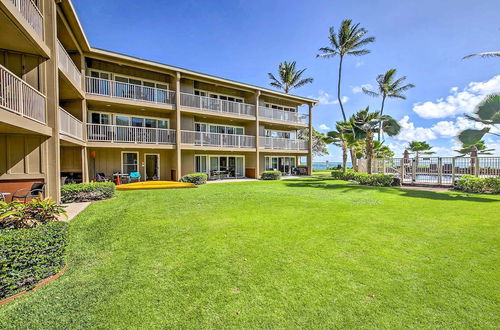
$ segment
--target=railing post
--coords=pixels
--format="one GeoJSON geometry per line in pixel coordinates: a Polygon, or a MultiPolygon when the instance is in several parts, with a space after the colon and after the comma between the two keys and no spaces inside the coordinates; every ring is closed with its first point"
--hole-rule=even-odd
{"type": "Polygon", "coordinates": [[[442,158],[440,157],[438,157],[437,165],[438,169],[438,174],[437,172],[438,178],[438,185],[442,185],[442,158]]]}
{"type": "Polygon", "coordinates": [[[474,169],[475,167],[475,176],[478,177],[480,176],[479,159],[479,158],[477,155],[474,159],[475,164],[474,169]]]}
{"type": "Polygon", "coordinates": [[[404,180],[405,170],[405,158],[402,158],[400,164],[401,162],[400,174],[401,184],[402,184],[404,180]]]}
{"type": "Polygon", "coordinates": [[[25,117],[24,109],[23,94],[23,84],[18,82],[19,90],[19,112],[21,115],[21,116],[25,117]]]}
{"type": "Polygon", "coordinates": [[[417,164],[416,166],[418,159],[419,158],[413,158],[412,161],[412,183],[415,183],[416,181],[416,176],[417,164]]]}
{"type": "Polygon", "coordinates": [[[454,156],[452,159],[452,184],[454,187],[455,183],[455,162],[456,158],[454,156]]]}

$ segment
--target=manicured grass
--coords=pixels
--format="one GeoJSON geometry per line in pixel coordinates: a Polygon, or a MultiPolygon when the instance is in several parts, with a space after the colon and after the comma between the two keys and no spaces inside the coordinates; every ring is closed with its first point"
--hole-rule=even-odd
{"type": "Polygon", "coordinates": [[[324,177],[282,181],[212,184],[193,189],[117,192],[117,198],[92,204],[70,224],[69,268],[59,279],[0,308],[0,328],[202,328],[206,327],[261,328],[371,328],[375,327],[406,328],[498,328],[500,304],[499,241],[499,196],[428,192],[359,186],[324,177]]]}

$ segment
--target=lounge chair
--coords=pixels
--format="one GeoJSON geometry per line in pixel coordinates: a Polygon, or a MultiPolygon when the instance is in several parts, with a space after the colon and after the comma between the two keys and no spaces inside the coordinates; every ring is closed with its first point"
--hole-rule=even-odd
{"type": "Polygon", "coordinates": [[[43,183],[37,182],[32,184],[31,188],[23,188],[18,190],[14,193],[12,197],[12,202],[16,199],[22,199],[26,204],[26,201],[30,198],[34,198],[39,197],[44,195],[45,185],[47,184],[43,183]],[[20,193],[24,191],[27,191],[27,193],[20,193]]]}
{"type": "Polygon", "coordinates": [[[138,183],[139,182],[141,181],[141,177],[140,172],[130,172],[129,175],[130,182],[133,182],[135,179],[138,183]]]}

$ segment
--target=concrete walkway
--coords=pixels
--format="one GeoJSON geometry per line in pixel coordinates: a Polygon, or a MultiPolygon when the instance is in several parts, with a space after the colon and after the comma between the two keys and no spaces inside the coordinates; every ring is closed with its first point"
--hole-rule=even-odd
{"type": "Polygon", "coordinates": [[[62,204],[66,207],[65,209],[67,213],[67,218],[63,215],[60,216],[58,220],[68,222],[70,221],[77,215],[84,210],[87,206],[91,204],[91,202],[82,202],[78,203],[62,204]]]}

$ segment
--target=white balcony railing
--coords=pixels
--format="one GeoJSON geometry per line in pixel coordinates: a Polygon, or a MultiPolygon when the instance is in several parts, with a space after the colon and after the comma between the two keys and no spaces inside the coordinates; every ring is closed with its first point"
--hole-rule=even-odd
{"type": "Polygon", "coordinates": [[[10,111],[44,124],[46,123],[46,97],[27,83],[15,75],[4,67],[0,65],[0,107],[3,107],[10,111]]]}
{"type": "Polygon", "coordinates": [[[100,95],[118,98],[134,100],[162,104],[175,104],[175,92],[169,90],[138,85],[91,77],[86,77],[86,92],[90,94],[100,95]]]}
{"type": "Polygon", "coordinates": [[[231,114],[241,116],[255,116],[255,106],[250,104],[243,103],[224,100],[208,97],[185,93],[180,93],[180,102],[181,106],[200,109],[215,112],[231,114]]]}
{"type": "Polygon", "coordinates": [[[33,0],[10,0],[16,6],[23,16],[27,21],[34,29],[39,36],[43,37],[43,16],[42,14],[33,0]]]}
{"type": "Polygon", "coordinates": [[[255,148],[255,137],[247,135],[228,134],[216,133],[205,132],[189,131],[181,131],[181,143],[185,144],[189,144],[199,146],[233,147],[234,148],[255,148]]]}
{"type": "Polygon", "coordinates": [[[60,120],[60,133],[83,141],[83,126],[82,122],[59,106],[60,120]]]}
{"type": "Polygon", "coordinates": [[[81,73],[59,40],[58,41],[58,64],[59,68],[63,71],[78,88],[81,88],[81,73]]]}
{"type": "Polygon", "coordinates": [[[259,107],[259,116],[275,120],[287,122],[306,124],[308,123],[308,115],[297,113],[299,112],[294,112],[281,110],[265,107],[259,107]]]}
{"type": "Polygon", "coordinates": [[[308,140],[298,139],[277,138],[269,137],[260,137],[260,147],[266,149],[270,149],[293,150],[308,150],[308,140]]]}
{"type": "Polygon", "coordinates": [[[175,144],[175,130],[169,129],[138,127],[113,125],[93,124],[87,124],[87,137],[88,141],[100,142],[123,143],[155,144],[175,144]]]}

